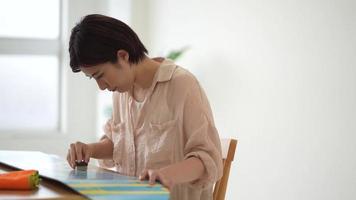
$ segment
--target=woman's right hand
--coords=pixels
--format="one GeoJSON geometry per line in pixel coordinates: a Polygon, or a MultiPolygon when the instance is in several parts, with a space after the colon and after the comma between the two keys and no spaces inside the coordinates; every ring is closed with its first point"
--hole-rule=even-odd
{"type": "Polygon", "coordinates": [[[84,161],[87,163],[89,163],[90,157],[92,157],[93,149],[92,151],[92,146],[81,142],[78,142],[70,144],[70,148],[68,150],[67,156],[67,160],[70,166],[74,169],[76,165],[76,161],[79,162],[84,161]]]}

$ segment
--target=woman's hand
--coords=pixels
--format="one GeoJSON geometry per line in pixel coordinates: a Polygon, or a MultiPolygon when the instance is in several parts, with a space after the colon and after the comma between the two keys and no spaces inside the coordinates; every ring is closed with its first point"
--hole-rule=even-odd
{"type": "Polygon", "coordinates": [[[189,158],[180,162],[170,165],[164,167],[156,170],[151,169],[145,170],[142,172],[139,178],[141,180],[149,179],[149,184],[154,185],[155,181],[159,181],[159,182],[170,190],[177,184],[186,183],[190,182],[195,181],[202,177],[205,171],[204,163],[198,158],[194,157],[189,157],[189,158]]]}
{"type": "Polygon", "coordinates": [[[164,186],[170,190],[171,190],[174,185],[173,178],[172,180],[171,175],[165,172],[164,169],[145,169],[141,174],[139,177],[140,180],[149,180],[149,184],[152,185],[154,185],[156,181],[158,181],[164,186]]]}
{"type": "Polygon", "coordinates": [[[82,161],[86,161],[84,162],[88,163],[93,153],[92,146],[81,142],[78,142],[70,144],[70,148],[68,149],[67,160],[70,166],[74,169],[76,165],[76,161],[80,162],[82,161]]]}

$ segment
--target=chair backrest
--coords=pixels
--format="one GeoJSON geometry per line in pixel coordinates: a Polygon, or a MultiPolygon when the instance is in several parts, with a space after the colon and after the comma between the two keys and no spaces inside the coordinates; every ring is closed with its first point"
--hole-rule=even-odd
{"type": "Polygon", "coordinates": [[[225,198],[226,190],[230,172],[231,164],[234,159],[235,152],[237,144],[237,140],[233,139],[221,139],[222,152],[223,160],[223,175],[221,179],[217,182],[215,184],[213,194],[213,199],[216,200],[224,200],[225,198]]]}

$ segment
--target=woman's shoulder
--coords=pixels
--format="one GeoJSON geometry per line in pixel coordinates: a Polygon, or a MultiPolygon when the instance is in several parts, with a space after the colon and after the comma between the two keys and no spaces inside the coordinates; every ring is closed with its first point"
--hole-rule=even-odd
{"type": "Polygon", "coordinates": [[[177,65],[176,68],[176,69],[172,77],[172,84],[177,85],[188,86],[192,86],[198,84],[198,81],[196,77],[188,70],[182,67],[177,65]]]}
{"type": "Polygon", "coordinates": [[[198,91],[200,90],[200,84],[198,80],[193,73],[192,73],[187,69],[173,62],[172,60],[166,59],[161,66],[162,67],[160,73],[161,77],[164,81],[162,86],[163,88],[168,87],[168,95],[173,96],[179,96],[184,98],[191,90],[198,91]]]}

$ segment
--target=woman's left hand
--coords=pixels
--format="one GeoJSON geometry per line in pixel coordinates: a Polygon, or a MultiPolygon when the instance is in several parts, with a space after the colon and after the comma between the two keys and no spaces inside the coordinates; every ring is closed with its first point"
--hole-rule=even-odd
{"type": "Polygon", "coordinates": [[[169,174],[165,173],[163,169],[145,169],[141,174],[139,177],[140,180],[148,180],[150,185],[154,185],[156,181],[158,181],[169,190],[171,190],[174,185],[174,183],[171,176],[169,174]]]}

